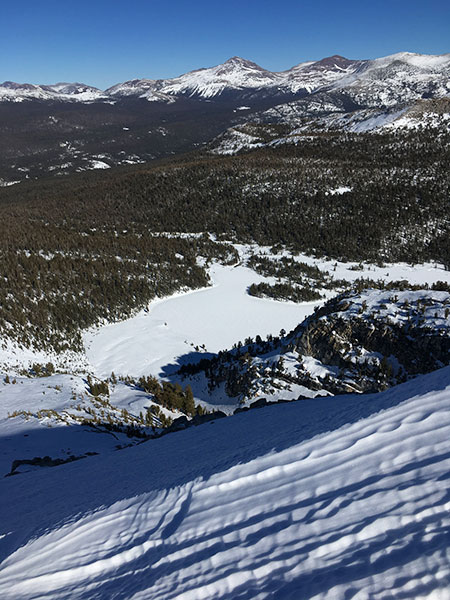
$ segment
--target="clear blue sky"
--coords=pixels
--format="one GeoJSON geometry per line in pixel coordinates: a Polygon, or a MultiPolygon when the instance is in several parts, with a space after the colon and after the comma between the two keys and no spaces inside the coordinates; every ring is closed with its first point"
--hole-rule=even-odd
{"type": "Polygon", "coordinates": [[[0,58],[0,82],[6,80],[35,83],[54,83],[58,81],[80,81],[103,88],[131,78],[162,78],[173,77],[192,69],[215,65],[234,55],[250,59],[271,70],[283,70],[306,60],[315,60],[334,54],[340,54],[349,58],[373,58],[402,51],[436,54],[450,52],[450,0],[352,0],[348,1],[256,0],[194,0],[189,2],[180,0],[59,0],[3,0],[1,11],[0,58]]]}

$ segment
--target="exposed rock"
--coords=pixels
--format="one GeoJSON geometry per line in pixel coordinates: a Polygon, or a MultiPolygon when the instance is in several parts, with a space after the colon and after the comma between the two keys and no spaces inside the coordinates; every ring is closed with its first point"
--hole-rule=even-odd
{"type": "Polygon", "coordinates": [[[226,417],[227,416],[224,412],[220,411],[215,411],[215,412],[202,415],[198,415],[194,416],[192,420],[188,423],[195,426],[200,425],[204,423],[209,422],[226,417]]]}
{"type": "Polygon", "coordinates": [[[53,459],[49,456],[39,457],[35,457],[32,459],[17,459],[12,462],[11,471],[6,475],[6,477],[19,474],[17,472],[18,468],[23,465],[27,465],[43,467],[52,467],[57,466],[78,460],[91,456],[98,454],[97,452],[86,452],[85,454],[78,456],[72,455],[65,459],[59,458],[53,459]]]}
{"type": "MultiPolygon", "coordinates": [[[[242,345],[231,351],[223,352],[203,365],[210,389],[224,383],[227,394],[247,402],[262,393],[270,397],[257,399],[249,408],[258,408],[269,404],[271,394],[279,394],[279,390],[292,390],[292,386],[302,386],[316,395],[373,392],[381,391],[418,374],[426,373],[448,364],[450,360],[450,293],[446,290],[371,289],[360,292],[355,291],[340,295],[328,302],[286,336],[268,341],[242,345]]],[[[234,413],[244,412],[248,407],[239,407],[234,413]]]]}

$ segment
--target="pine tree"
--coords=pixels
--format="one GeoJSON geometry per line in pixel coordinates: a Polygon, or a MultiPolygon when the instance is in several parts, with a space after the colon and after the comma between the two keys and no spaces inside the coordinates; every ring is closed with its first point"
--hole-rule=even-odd
{"type": "Polygon", "coordinates": [[[190,385],[187,385],[184,392],[184,396],[183,405],[182,409],[184,413],[190,415],[194,415],[195,413],[195,406],[193,393],[190,385]]]}

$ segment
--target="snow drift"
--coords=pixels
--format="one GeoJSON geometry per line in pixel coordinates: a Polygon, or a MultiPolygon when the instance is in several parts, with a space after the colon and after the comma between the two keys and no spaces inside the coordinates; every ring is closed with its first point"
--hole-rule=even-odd
{"type": "Polygon", "coordinates": [[[450,368],[445,368],[379,394],[302,401],[254,411],[161,438],[106,456],[98,456],[79,462],[1,480],[0,596],[5,599],[108,599],[293,598],[449,598],[450,581],[450,530],[448,478],[450,470],[450,368]]]}

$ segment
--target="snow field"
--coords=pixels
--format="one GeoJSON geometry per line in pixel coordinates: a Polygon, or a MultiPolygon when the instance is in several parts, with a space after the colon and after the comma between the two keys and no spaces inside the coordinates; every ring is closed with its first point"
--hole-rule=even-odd
{"type": "Polygon", "coordinates": [[[0,571],[0,596],[6,600],[119,598],[136,599],[277,598],[448,598],[450,589],[448,472],[450,468],[448,441],[450,430],[450,368],[446,368],[377,395],[306,401],[263,409],[176,434],[116,453],[114,462],[106,456],[2,481],[1,510],[6,519],[0,546],[5,558],[0,571]],[[69,488],[72,492],[69,506],[63,502],[69,488]]]}
{"type": "MultiPolygon", "coordinates": [[[[120,323],[108,325],[87,332],[84,337],[87,358],[98,377],[108,377],[112,371],[118,374],[137,376],[150,374],[166,377],[175,372],[181,362],[196,362],[205,354],[231,348],[233,344],[248,337],[259,335],[264,339],[267,334],[277,335],[282,328],[289,332],[311,314],[321,302],[313,302],[297,304],[257,298],[248,295],[247,288],[253,283],[264,281],[275,282],[275,278],[266,278],[241,265],[233,267],[214,264],[210,271],[213,287],[177,295],[150,303],[148,311],[142,311],[136,316],[120,323]],[[198,352],[194,348],[204,346],[198,352]]],[[[342,263],[298,254],[295,259],[329,272],[333,277],[351,282],[361,277],[391,281],[405,279],[413,284],[431,284],[439,280],[450,282],[450,273],[440,266],[431,263],[413,266],[400,263],[381,266],[363,264],[360,270],[356,263],[342,263]]],[[[270,247],[236,245],[242,260],[252,252],[264,252],[270,255],[270,247]]],[[[328,292],[327,297],[333,296],[336,292],[328,292]]]]}
{"type": "Polygon", "coordinates": [[[281,328],[292,329],[312,312],[317,303],[298,304],[278,302],[256,298],[247,294],[247,288],[251,283],[265,281],[263,277],[243,266],[233,267],[215,265],[211,272],[213,287],[156,301],[150,304],[148,312],[142,311],[135,317],[117,324],[108,325],[87,334],[84,339],[87,357],[98,376],[107,377],[112,372],[136,376],[151,374],[161,376],[177,370],[177,362],[181,356],[187,362],[201,358],[200,352],[217,352],[226,348],[231,348],[234,343],[248,336],[260,335],[264,338],[269,332],[278,335],[281,328]],[[195,346],[204,346],[207,350],[195,351],[195,346]]]}
{"type": "MultiPolygon", "coordinates": [[[[103,428],[85,425],[82,421],[96,418],[102,423],[108,423],[108,417],[112,418],[115,423],[124,421],[121,412],[125,409],[129,414],[130,425],[134,416],[145,415],[148,408],[155,404],[148,394],[129,385],[119,382],[115,385],[109,384],[110,396],[97,401],[89,392],[87,380],[79,376],[55,375],[41,378],[10,377],[11,383],[7,384],[2,376],[0,383],[0,478],[10,472],[13,461],[48,456],[54,459],[66,460],[72,456],[80,457],[90,453],[116,452],[118,446],[140,443],[138,438],[128,438],[125,433],[107,431],[103,428]],[[107,404],[101,404],[107,400],[107,404]]],[[[42,467],[34,465],[22,465],[16,470],[22,474],[34,471],[42,472],[42,467]]],[[[159,410],[167,416],[176,417],[180,415],[177,411],[171,412],[158,405],[159,410]]],[[[140,429],[144,430],[143,425],[139,424],[140,429]]],[[[148,427],[148,434],[153,431],[148,427]]]]}

